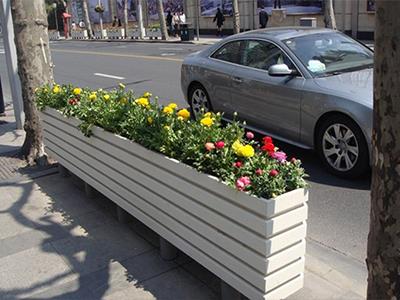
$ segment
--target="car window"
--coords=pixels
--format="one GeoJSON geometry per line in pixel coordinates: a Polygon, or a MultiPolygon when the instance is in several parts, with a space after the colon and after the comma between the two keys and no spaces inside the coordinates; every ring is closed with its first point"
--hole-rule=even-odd
{"type": "Polygon", "coordinates": [[[242,52],[242,58],[241,60],[242,64],[246,66],[264,70],[268,70],[272,65],[277,64],[285,64],[291,69],[295,69],[295,67],[291,61],[283,51],[275,45],[266,41],[248,40],[242,52]]]}
{"type": "Polygon", "coordinates": [[[240,55],[241,41],[235,41],[226,44],[216,51],[211,57],[216,59],[233,63],[239,63],[240,57],[240,55]]]}

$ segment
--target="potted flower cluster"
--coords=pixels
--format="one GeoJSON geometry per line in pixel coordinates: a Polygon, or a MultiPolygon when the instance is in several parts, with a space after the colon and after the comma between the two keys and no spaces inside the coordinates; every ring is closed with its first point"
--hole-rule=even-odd
{"type": "Polygon", "coordinates": [[[44,86],[36,90],[36,104],[42,113],[46,150],[63,165],[162,236],[250,299],[284,298],[302,287],[303,281],[307,209],[307,196],[305,174],[298,159],[290,158],[275,146],[271,137],[266,137],[257,142],[253,133],[245,130],[238,121],[222,126],[222,114],[208,112],[193,121],[190,111],[173,103],[163,106],[149,92],[137,97],[122,84],[114,91],[84,89],[67,85],[44,86]]]}

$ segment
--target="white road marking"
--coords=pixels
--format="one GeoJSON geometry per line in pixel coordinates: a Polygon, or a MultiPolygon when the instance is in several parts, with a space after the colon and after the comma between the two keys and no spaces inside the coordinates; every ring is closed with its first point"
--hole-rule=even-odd
{"type": "Polygon", "coordinates": [[[95,76],[110,78],[114,79],[123,80],[126,78],[124,77],[118,76],[106,74],[100,73],[94,73],[95,76]]]}
{"type": "Polygon", "coordinates": [[[5,54],[5,51],[4,50],[0,50],[0,54],[5,54]]]}
{"type": "Polygon", "coordinates": [[[177,54],[173,53],[162,53],[161,56],[174,56],[177,54]]]}
{"type": "Polygon", "coordinates": [[[161,47],[160,46],[159,50],[175,51],[184,51],[184,49],[182,48],[171,48],[163,47],[165,48],[161,47]]]}

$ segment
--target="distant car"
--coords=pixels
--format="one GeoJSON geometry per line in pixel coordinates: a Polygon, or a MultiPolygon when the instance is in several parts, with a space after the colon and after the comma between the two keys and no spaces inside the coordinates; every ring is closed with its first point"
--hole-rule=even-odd
{"type": "Polygon", "coordinates": [[[299,27],[301,28],[274,28],[252,31],[232,36],[206,49],[188,56],[183,63],[181,71],[181,82],[184,95],[194,114],[198,115],[202,109],[224,112],[224,117],[231,120],[235,111],[241,119],[246,120],[248,128],[304,148],[315,149],[325,165],[332,173],[346,178],[359,176],[369,169],[370,164],[373,99],[373,51],[364,45],[339,32],[327,29],[299,27]]]}

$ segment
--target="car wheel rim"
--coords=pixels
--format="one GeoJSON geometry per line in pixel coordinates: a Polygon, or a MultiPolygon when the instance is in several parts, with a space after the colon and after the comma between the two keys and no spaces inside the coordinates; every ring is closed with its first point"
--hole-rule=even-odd
{"type": "Polygon", "coordinates": [[[207,96],[203,90],[201,89],[196,89],[192,95],[192,99],[191,100],[193,113],[197,116],[201,114],[209,111],[209,104],[207,96]]]}
{"type": "Polygon", "coordinates": [[[359,148],[356,136],[354,134],[348,127],[342,124],[334,124],[329,127],[324,133],[322,143],[324,156],[329,165],[335,169],[335,170],[343,172],[351,170],[357,162],[359,155],[359,148]]]}

